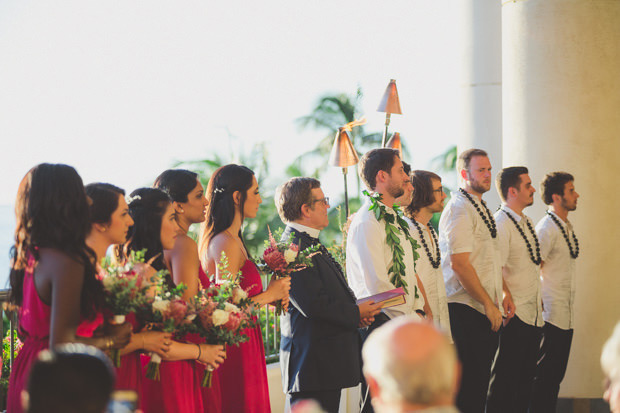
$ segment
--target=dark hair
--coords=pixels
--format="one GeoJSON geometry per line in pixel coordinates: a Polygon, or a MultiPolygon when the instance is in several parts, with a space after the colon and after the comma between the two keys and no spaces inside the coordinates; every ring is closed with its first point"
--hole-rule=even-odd
{"type": "Polygon", "coordinates": [[[363,155],[359,163],[359,175],[369,190],[373,190],[376,186],[376,176],[379,171],[384,171],[390,174],[391,170],[394,165],[396,157],[400,158],[399,151],[395,149],[387,148],[377,148],[370,151],[363,155]]]}
{"type": "Polygon", "coordinates": [[[498,191],[501,198],[504,202],[507,200],[507,196],[510,188],[518,189],[518,187],[521,183],[520,175],[529,173],[527,167],[517,166],[514,167],[508,167],[504,168],[500,171],[496,177],[496,186],[498,191]]]}
{"type": "Polygon", "coordinates": [[[40,352],[30,372],[27,389],[29,397],[29,413],[55,412],[78,413],[99,413],[104,412],[114,388],[115,376],[114,370],[107,356],[95,347],[72,343],[58,346],[51,350],[44,350],[40,352]]]}
{"type": "Polygon", "coordinates": [[[441,181],[440,176],[430,171],[420,170],[411,171],[410,179],[414,189],[412,201],[409,205],[405,207],[405,213],[409,218],[413,218],[421,209],[433,204],[435,200],[433,189],[432,178],[441,181]]]}
{"type": "MultiPolygon", "coordinates": [[[[209,203],[207,207],[206,219],[203,225],[202,236],[200,242],[200,250],[201,256],[205,255],[209,243],[212,238],[218,234],[224,231],[232,225],[237,209],[234,202],[233,193],[239,190],[240,196],[240,203],[239,208],[243,219],[243,209],[247,196],[247,192],[251,187],[253,182],[254,172],[246,166],[234,164],[228,164],[217,169],[210,178],[207,188],[207,199],[209,203]]],[[[240,229],[238,236],[243,240],[242,234],[240,229]]],[[[244,244],[246,251],[249,257],[249,252],[244,244]]]]}
{"type": "Polygon", "coordinates": [[[541,198],[546,205],[549,205],[553,203],[553,199],[552,195],[556,194],[560,196],[564,196],[565,187],[566,183],[574,181],[574,177],[570,173],[562,172],[553,172],[546,175],[543,179],[540,185],[541,198]]]}
{"type": "Polygon", "coordinates": [[[293,177],[277,188],[274,198],[278,213],[283,222],[292,222],[298,219],[302,216],[300,208],[304,205],[312,205],[312,189],[320,188],[320,182],[316,179],[308,177],[293,177]]]}
{"type": "Polygon", "coordinates": [[[96,257],[94,251],[87,246],[85,240],[90,230],[89,208],[82,180],[74,168],[68,165],[43,163],[36,166],[27,173],[20,185],[15,206],[16,217],[15,244],[11,249],[10,302],[21,306],[23,298],[23,284],[28,258],[31,255],[39,261],[39,248],[54,248],[64,253],[84,266],[84,277],[81,295],[81,315],[91,319],[101,306],[103,297],[103,287],[97,278],[95,265],[96,257]]]}
{"type": "Polygon", "coordinates": [[[189,170],[181,169],[169,169],[160,174],[156,179],[153,186],[166,192],[174,202],[188,202],[188,194],[196,187],[197,183],[198,174],[189,170]]]}
{"type": "Polygon", "coordinates": [[[123,189],[107,183],[92,183],[85,186],[85,193],[91,198],[92,202],[89,209],[91,223],[106,224],[111,221],[111,216],[118,207],[119,196],[124,196],[125,192],[123,189]]]}
{"type": "Polygon", "coordinates": [[[128,257],[132,251],[139,251],[146,249],[144,260],[148,262],[154,258],[150,265],[158,271],[166,268],[163,256],[163,246],[161,242],[161,232],[162,220],[167,208],[171,204],[171,200],[167,193],[159,189],[153,188],[141,188],[134,190],[130,195],[129,212],[135,224],[129,230],[126,244],[116,247],[117,257],[122,260],[128,257]]]}
{"type": "Polygon", "coordinates": [[[405,173],[405,174],[409,176],[411,172],[411,165],[404,161],[402,161],[403,166],[403,170],[405,173]]]}
{"type": "Polygon", "coordinates": [[[474,149],[469,149],[464,151],[458,156],[457,161],[457,171],[464,170],[469,170],[469,166],[472,158],[476,156],[481,156],[488,157],[487,152],[481,149],[477,149],[473,148],[474,149]]]}

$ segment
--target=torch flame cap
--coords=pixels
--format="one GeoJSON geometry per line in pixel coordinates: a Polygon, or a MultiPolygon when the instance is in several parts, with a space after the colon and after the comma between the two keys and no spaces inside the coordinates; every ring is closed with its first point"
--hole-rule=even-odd
{"type": "Polygon", "coordinates": [[[395,79],[391,79],[387,87],[377,110],[378,112],[382,112],[392,114],[402,114],[395,79]]]}
{"type": "Polygon", "coordinates": [[[336,134],[329,160],[329,164],[332,166],[345,168],[356,164],[359,162],[359,158],[355,149],[345,128],[340,128],[336,134]]]}
{"type": "Polygon", "coordinates": [[[386,145],[387,148],[397,149],[402,160],[402,144],[399,132],[394,132],[390,139],[388,141],[386,145]]]}

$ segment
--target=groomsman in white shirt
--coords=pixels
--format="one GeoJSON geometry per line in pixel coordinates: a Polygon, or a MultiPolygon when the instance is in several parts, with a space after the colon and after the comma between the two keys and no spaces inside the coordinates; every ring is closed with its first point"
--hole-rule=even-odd
{"type": "Polygon", "coordinates": [[[460,154],[457,163],[460,185],[445,208],[439,223],[439,241],[442,258],[442,268],[445,280],[452,335],[463,367],[462,383],[457,399],[457,405],[463,413],[484,413],[492,362],[497,350],[502,319],[502,278],[498,247],[496,222],[481,196],[491,188],[491,164],[485,151],[478,149],[469,149],[460,154]]]}
{"type": "Polygon", "coordinates": [[[524,209],[533,204],[535,191],[527,167],[517,166],[502,169],[496,179],[497,189],[503,204],[495,214],[500,250],[500,262],[502,266],[504,286],[504,303],[509,312],[500,336],[499,352],[493,367],[486,413],[527,412],[531,396],[543,323],[542,314],[539,268],[541,259],[539,242],[531,219],[523,213],[524,209]]]}
{"type": "MultiPolygon", "coordinates": [[[[397,150],[386,148],[379,148],[367,152],[360,160],[359,166],[360,176],[371,193],[354,216],[348,231],[346,253],[346,269],[349,283],[357,298],[363,298],[403,286],[407,292],[405,303],[385,309],[375,317],[375,321],[367,328],[360,330],[363,342],[375,328],[400,315],[424,312],[425,302],[424,292],[415,272],[414,241],[409,235],[409,228],[403,218],[402,213],[393,208],[397,199],[405,194],[406,186],[410,185],[409,176],[405,173],[397,150]],[[395,236],[401,249],[388,244],[386,229],[387,220],[391,221],[396,232],[389,232],[393,245],[395,236]],[[394,266],[395,258],[400,263],[394,266]],[[400,224],[401,220],[404,224],[404,229],[400,224]]],[[[365,385],[362,385],[362,412],[370,412],[372,409],[365,385]]]]}
{"type": "Polygon", "coordinates": [[[403,209],[411,230],[411,234],[420,246],[420,258],[416,263],[416,271],[423,284],[428,302],[432,312],[433,322],[443,330],[452,342],[445,284],[441,267],[441,254],[438,241],[438,235],[429,222],[435,213],[443,212],[446,195],[443,190],[441,177],[431,171],[416,170],[409,174],[413,188],[413,196],[410,203],[403,209]]]}
{"type": "Polygon", "coordinates": [[[537,224],[536,229],[540,242],[542,263],[541,267],[542,283],[543,315],[545,323],[543,329],[543,338],[530,409],[531,413],[546,412],[555,412],[560,384],[564,377],[569,356],[573,334],[574,320],[574,306],[576,278],[576,260],[579,254],[579,245],[571,223],[568,219],[568,214],[576,209],[579,195],[575,190],[573,175],[563,172],[553,172],[545,176],[541,184],[541,195],[543,202],[549,206],[545,216],[537,224]]]}

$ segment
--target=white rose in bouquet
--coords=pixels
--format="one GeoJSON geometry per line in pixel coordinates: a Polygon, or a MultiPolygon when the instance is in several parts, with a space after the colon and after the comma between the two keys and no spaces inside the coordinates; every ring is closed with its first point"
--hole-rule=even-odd
{"type": "Polygon", "coordinates": [[[227,323],[229,319],[229,314],[226,310],[217,309],[213,311],[212,317],[214,326],[218,326],[223,325],[227,323]]]}
{"type": "Polygon", "coordinates": [[[232,299],[235,304],[236,304],[240,303],[240,301],[247,298],[248,296],[247,292],[241,288],[238,287],[233,290],[232,295],[232,299]]]}
{"type": "Polygon", "coordinates": [[[160,312],[164,312],[168,310],[170,304],[170,300],[155,300],[152,305],[152,308],[156,311],[160,312]]]}
{"type": "Polygon", "coordinates": [[[236,312],[240,312],[240,310],[236,305],[229,303],[225,303],[224,306],[224,311],[229,312],[227,313],[236,312]]]}
{"type": "Polygon", "coordinates": [[[105,289],[110,289],[114,285],[114,281],[115,281],[112,276],[107,276],[103,278],[103,285],[105,289]]]}
{"type": "Polygon", "coordinates": [[[285,250],[284,255],[285,261],[289,264],[294,261],[297,257],[298,253],[298,251],[288,248],[289,249],[285,250]]]}

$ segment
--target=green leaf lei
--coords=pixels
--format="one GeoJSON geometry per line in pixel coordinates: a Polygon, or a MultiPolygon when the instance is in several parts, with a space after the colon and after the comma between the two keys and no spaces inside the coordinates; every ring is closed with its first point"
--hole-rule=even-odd
{"type": "MultiPolygon", "coordinates": [[[[409,232],[409,226],[403,216],[403,212],[396,203],[392,207],[396,215],[391,214],[386,211],[386,206],[381,203],[382,195],[378,193],[371,194],[364,189],[363,193],[370,198],[371,204],[369,211],[373,211],[377,221],[384,221],[386,234],[386,242],[392,251],[393,255],[392,265],[388,270],[390,281],[395,287],[402,287],[407,294],[407,283],[404,279],[405,272],[404,255],[404,251],[397,233],[402,232],[412,247],[414,264],[414,272],[416,262],[420,256],[416,250],[420,247],[416,240],[412,238],[409,232]]],[[[415,298],[419,298],[418,289],[417,284],[415,287],[415,298]]]]}

